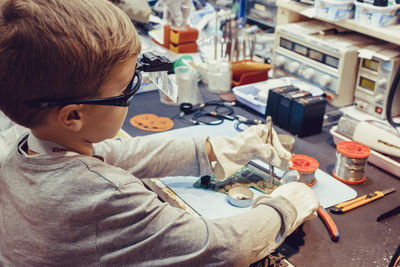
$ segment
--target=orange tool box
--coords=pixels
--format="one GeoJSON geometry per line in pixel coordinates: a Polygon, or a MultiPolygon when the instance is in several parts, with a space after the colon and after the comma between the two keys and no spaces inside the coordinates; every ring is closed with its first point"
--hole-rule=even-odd
{"type": "Polygon", "coordinates": [[[198,47],[196,42],[199,34],[197,29],[188,26],[184,29],[173,29],[168,25],[164,25],[164,43],[161,45],[177,53],[194,53],[198,51],[198,47]]]}
{"type": "Polygon", "coordinates": [[[252,83],[263,81],[268,79],[268,73],[271,68],[272,70],[272,65],[267,64],[263,63],[259,63],[249,60],[243,60],[231,63],[232,77],[232,86],[234,87],[247,84],[252,83]]]}

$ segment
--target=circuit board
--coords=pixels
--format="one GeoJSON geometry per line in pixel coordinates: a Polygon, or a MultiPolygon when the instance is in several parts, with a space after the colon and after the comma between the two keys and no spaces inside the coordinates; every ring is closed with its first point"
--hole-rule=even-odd
{"type": "Polygon", "coordinates": [[[272,192],[275,188],[279,186],[281,182],[278,178],[271,176],[268,170],[262,170],[258,168],[252,164],[248,163],[241,169],[229,177],[223,180],[219,180],[213,175],[209,176],[207,175],[202,177],[196,181],[193,185],[194,187],[212,190],[224,193],[228,193],[230,188],[235,185],[247,186],[268,194],[272,192]]]}

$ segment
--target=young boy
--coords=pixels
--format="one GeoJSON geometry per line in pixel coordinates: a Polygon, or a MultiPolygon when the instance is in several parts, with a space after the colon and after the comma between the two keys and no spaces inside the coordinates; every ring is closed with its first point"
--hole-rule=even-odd
{"type": "Polygon", "coordinates": [[[110,266],[173,266],[245,266],[264,257],[283,242],[284,238],[308,218],[315,216],[318,201],[310,188],[295,182],[279,187],[268,197],[257,200],[250,211],[229,218],[214,220],[190,215],[159,200],[155,194],[145,188],[140,178],[179,175],[192,175],[199,176],[212,173],[210,162],[215,160],[224,177],[255,156],[278,164],[288,158],[288,153],[282,150],[274,131],[262,125],[253,127],[233,138],[210,139],[206,137],[180,140],[150,136],[112,140],[124,121],[130,100],[140,85],[140,74],[134,71],[140,48],[138,36],[129,19],[122,11],[106,0],[2,0],[0,7],[0,109],[15,122],[30,129],[30,133],[22,137],[7,158],[0,170],[0,265],[7,266],[110,266]],[[266,135],[272,135],[273,142],[265,143],[266,135]]]}

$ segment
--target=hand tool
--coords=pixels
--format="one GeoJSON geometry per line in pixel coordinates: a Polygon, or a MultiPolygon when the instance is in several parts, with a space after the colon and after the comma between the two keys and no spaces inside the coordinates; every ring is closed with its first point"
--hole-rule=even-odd
{"type": "Polygon", "coordinates": [[[241,59],[245,60],[246,58],[246,36],[244,33],[243,42],[242,40],[242,44],[243,58],[241,59]]]}
{"type": "Polygon", "coordinates": [[[253,60],[255,53],[256,37],[256,36],[254,33],[252,36],[251,43],[250,56],[251,60],[253,60]]]}
{"type": "Polygon", "coordinates": [[[382,197],[395,191],[397,190],[393,187],[392,187],[385,190],[380,191],[376,191],[362,196],[349,201],[343,202],[336,205],[330,208],[330,212],[337,214],[341,214],[348,211],[368,203],[382,197]]]}
{"type": "Polygon", "coordinates": [[[214,60],[217,60],[217,55],[218,39],[218,28],[219,30],[218,23],[218,12],[216,9],[215,16],[215,26],[214,43],[214,60]]]}
{"type": "Polygon", "coordinates": [[[400,206],[398,206],[378,216],[377,219],[378,222],[391,216],[395,215],[400,214],[400,206]]]}
{"type": "MultiPolygon", "coordinates": [[[[273,130],[272,125],[272,120],[270,116],[267,116],[266,119],[266,123],[265,121],[266,127],[268,132],[266,140],[266,143],[273,145],[273,141],[272,130],[273,130]]],[[[275,175],[274,170],[274,166],[270,163],[269,162],[270,174],[271,178],[274,179],[275,175]]]]}
{"type": "Polygon", "coordinates": [[[228,39],[226,43],[225,57],[228,57],[230,62],[231,60],[231,56],[232,50],[231,52],[232,46],[232,35],[231,22],[229,19],[226,25],[227,26],[228,38],[228,39]]]}
{"type": "Polygon", "coordinates": [[[331,240],[335,242],[337,242],[338,241],[340,236],[339,233],[339,232],[335,223],[331,217],[322,206],[319,206],[318,211],[317,210],[318,215],[323,222],[327,228],[331,237],[331,240]]]}
{"type": "Polygon", "coordinates": [[[392,259],[389,264],[388,267],[394,267],[398,266],[398,265],[400,262],[400,245],[399,245],[396,250],[395,254],[393,255],[392,259]]]}

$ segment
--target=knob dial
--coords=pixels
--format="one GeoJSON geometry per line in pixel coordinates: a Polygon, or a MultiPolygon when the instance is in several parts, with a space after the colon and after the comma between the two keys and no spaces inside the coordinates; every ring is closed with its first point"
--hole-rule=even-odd
{"type": "Polygon", "coordinates": [[[278,67],[282,67],[285,63],[286,60],[284,56],[279,56],[281,55],[275,57],[275,59],[274,64],[278,67]]]}
{"type": "Polygon", "coordinates": [[[387,84],[387,80],[386,78],[382,78],[378,80],[378,86],[382,88],[386,88],[387,84]]]}
{"type": "Polygon", "coordinates": [[[322,86],[327,86],[331,84],[332,80],[332,78],[328,75],[325,75],[321,76],[321,77],[319,81],[322,86]]]}
{"type": "Polygon", "coordinates": [[[382,102],[383,101],[385,97],[384,94],[379,93],[379,95],[378,93],[375,97],[375,101],[378,102],[382,102]]]}
{"type": "Polygon", "coordinates": [[[288,68],[289,72],[293,73],[297,73],[300,67],[300,64],[297,62],[291,62],[290,64],[289,62],[288,68]]]}
{"type": "Polygon", "coordinates": [[[304,78],[309,80],[313,79],[313,78],[315,75],[315,70],[310,68],[308,68],[303,71],[303,76],[304,78]]]}

